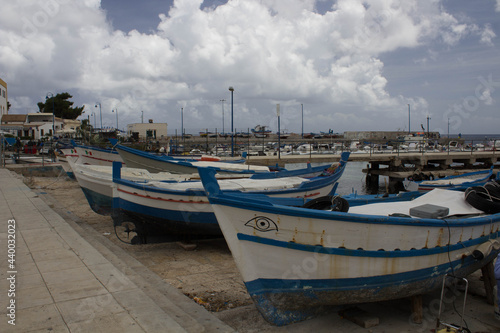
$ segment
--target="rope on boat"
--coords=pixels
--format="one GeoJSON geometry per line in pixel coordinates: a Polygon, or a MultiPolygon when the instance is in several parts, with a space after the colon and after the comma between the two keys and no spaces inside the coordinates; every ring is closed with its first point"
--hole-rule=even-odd
{"type": "Polygon", "coordinates": [[[489,182],[483,186],[476,186],[468,188],[465,192],[465,199],[471,206],[488,214],[495,214],[500,212],[500,188],[499,184],[495,181],[489,182]]]}

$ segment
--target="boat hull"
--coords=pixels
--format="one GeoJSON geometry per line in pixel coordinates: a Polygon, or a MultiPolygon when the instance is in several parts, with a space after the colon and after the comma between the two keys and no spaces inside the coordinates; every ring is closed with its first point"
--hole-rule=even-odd
{"type": "Polygon", "coordinates": [[[457,276],[467,276],[496,257],[497,249],[487,253],[481,259],[471,255],[480,245],[499,240],[500,215],[462,219],[445,220],[367,215],[336,212],[314,211],[301,208],[277,206],[265,202],[248,200],[244,202],[231,195],[216,195],[211,192],[209,197],[220,226],[242,276],[248,291],[264,318],[275,325],[283,325],[309,318],[330,306],[397,299],[428,292],[439,287],[445,274],[452,273],[457,276]]]}
{"type": "Polygon", "coordinates": [[[117,161],[123,163],[123,161],[119,154],[115,150],[105,149],[88,146],[76,146],[72,149],[78,154],[79,158],[78,163],[85,164],[95,165],[112,166],[113,162],[117,161]]]}
{"type": "MultiPolygon", "coordinates": [[[[280,272],[284,278],[260,278],[245,282],[245,286],[259,311],[267,321],[279,326],[310,318],[320,313],[329,306],[376,302],[409,297],[415,295],[423,294],[440,287],[444,275],[449,273],[459,277],[464,277],[474,272],[496,257],[496,253],[487,257],[483,260],[477,261],[470,258],[466,260],[457,260],[450,265],[447,259],[447,254],[393,258],[373,258],[353,257],[342,255],[333,255],[312,251],[305,254],[300,250],[289,250],[284,254],[279,251],[276,246],[265,246],[260,249],[265,258],[273,264],[277,264],[289,257],[294,257],[294,263],[288,263],[287,269],[280,272]],[[331,262],[329,269],[356,270],[352,267],[358,267],[362,270],[367,270],[371,267],[383,267],[384,270],[368,277],[360,275],[352,277],[334,278],[325,277],[314,278],[313,270],[324,262],[331,262]],[[414,265],[418,267],[423,262],[427,262],[427,267],[416,270],[409,270],[391,275],[389,267],[396,267],[406,265],[414,265]]],[[[250,250],[251,246],[246,246],[241,249],[255,255],[256,251],[250,250]]],[[[464,252],[453,251],[452,256],[460,255],[464,252]]],[[[466,249],[472,251],[474,246],[466,249]]]]}
{"type": "Polygon", "coordinates": [[[74,166],[74,173],[79,185],[84,193],[89,205],[93,211],[101,215],[110,215],[112,212],[112,185],[113,183],[111,178],[107,179],[102,177],[95,177],[85,172],[80,172],[78,166],[74,166]]]}
{"type": "MultiPolygon", "coordinates": [[[[119,165],[114,171],[113,178],[113,208],[115,217],[120,224],[120,215],[127,214],[131,216],[148,216],[157,223],[162,223],[166,226],[173,224],[185,224],[187,229],[195,233],[205,229],[207,225],[220,234],[219,226],[202,183],[186,183],[182,190],[174,185],[149,183],[150,184],[139,183],[121,179],[119,173],[119,165]]],[[[342,175],[349,155],[344,155],[344,159],[331,174],[310,179],[300,178],[293,185],[289,182],[296,177],[272,179],[257,179],[221,180],[224,188],[236,195],[243,195],[247,194],[260,195],[264,194],[272,198],[303,200],[302,204],[308,200],[330,195],[336,187],[337,182],[342,175]]],[[[141,223],[149,223],[147,218],[141,218],[141,223]]],[[[293,200],[295,205],[298,200],[293,200]]],[[[179,229],[178,225],[173,229],[179,229]]]]}
{"type": "MultiPolygon", "coordinates": [[[[112,211],[113,193],[112,168],[107,166],[84,165],[75,163],[74,157],[69,156],[68,161],[73,171],[74,175],[86,197],[89,204],[93,211],[101,215],[111,215],[112,211]]],[[[189,179],[188,176],[174,175],[166,173],[159,173],[151,174],[143,169],[137,169],[125,168],[121,170],[127,179],[144,182],[156,180],[184,181],[189,179]]]]}
{"type": "Polygon", "coordinates": [[[415,189],[417,186],[418,191],[426,192],[435,189],[441,189],[463,191],[470,187],[477,186],[482,186],[493,178],[495,178],[493,174],[493,167],[488,170],[484,170],[467,173],[460,175],[455,175],[433,180],[415,181],[406,181],[405,189],[415,189]]]}
{"type": "MultiPolygon", "coordinates": [[[[155,219],[155,223],[162,223],[166,225],[173,224],[185,224],[193,233],[198,233],[199,229],[204,230],[206,225],[213,225],[219,235],[221,235],[217,220],[208,199],[203,190],[195,191],[178,192],[165,190],[159,190],[149,186],[145,186],[132,182],[115,180],[115,188],[113,194],[113,206],[119,210],[115,213],[129,213],[135,216],[148,216],[155,219]]],[[[312,199],[328,195],[333,190],[335,183],[333,182],[320,188],[315,188],[310,190],[298,191],[279,191],[269,197],[286,198],[299,198],[312,199]]],[[[147,224],[148,218],[141,218],[147,224]]],[[[259,193],[259,191],[253,191],[254,194],[259,193]]],[[[177,225],[174,229],[180,229],[177,225]]],[[[260,193],[264,193],[267,191],[260,191],[260,193]]]]}
{"type": "Polygon", "coordinates": [[[115,147],[123,160],[128,167],[145,169],[151,172],[167,172],[179,174],[188,174],[197,173],[199,167],[212,167],[217,169],[219,174],[227,174],[231,175],[242,174],[270,173],[269,168],[261,166],[244,165],[237,163],[231,163],[212,161],[184,161],[163,156],[158,156],[127,147],[119,145],[115,147]]]}
{"type": "Polygon", "coordinates": [[[128,152],[130,151],[120,149],[119,153],[122,158],[127,166],[133,168],[142,168],[154,173],[167,171],[172,173],[187,174],[191,174],[197,172],[196,168],[188,168],[172,163],[168,163],[164,161],[147,158],[128,152]]]}

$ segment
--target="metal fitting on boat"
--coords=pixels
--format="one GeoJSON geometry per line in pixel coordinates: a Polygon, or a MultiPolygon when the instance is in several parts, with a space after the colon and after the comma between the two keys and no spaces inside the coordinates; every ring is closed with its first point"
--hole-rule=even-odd
{"type": "Polygon", "coordinates": [[[472,253],[473,258],[477,260],[481,260],[483,259],[490,254],[492,250],[496,250],[500,249],[500,243],[496,240],[488,240],[487,242],[483,243],[476,248],[472,253]]]}

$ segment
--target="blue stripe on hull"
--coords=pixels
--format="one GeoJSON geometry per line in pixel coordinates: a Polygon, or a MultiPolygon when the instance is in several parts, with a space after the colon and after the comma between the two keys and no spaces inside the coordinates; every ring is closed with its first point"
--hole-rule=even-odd
{"type": "Polygon", "coordinates": [[[412,257],[438,254],[461,249],[467,247],[476,246],[485,242],[491,239],[497,239],[500,235],[500,231],[498,232],[494,232],[488,235],[450,245],[441,246],[439,247],[405,250],[381,251],[371,251],[359,249],[334,248],[317,245],[309,245],[292,242],[288,242],[272,239],[239,233],[237,233],[237,238],[242,241],[247,241],[284,248],[321,254],[348,256],[361,257],[385,258],[404,257],[412,257]]]}
{"type": "Polygon", "coordinates": [[[112,197],[106,196],[91,190],[87,188],[81,187],[82,190],[92,210],[98,214],[103,215],[111,215],[112,207],[112,197]]]}
{"type": "Polygon", "coordinates": [[[317,315],[330,306],[381,301],[402,298],[429,292],[440,287],[444,274],[453,272],[456,276],[467,276],[483,266],[497,256],[495,252],[481,261],[476,261],[472,257],[416,271],[382,276],[346,279],[320,279],[314,280],[292,279],[259,279],[245,283],[248,291],[259,310],[266,320],[276,325],[280,326],[307,319],[317,315]]]}

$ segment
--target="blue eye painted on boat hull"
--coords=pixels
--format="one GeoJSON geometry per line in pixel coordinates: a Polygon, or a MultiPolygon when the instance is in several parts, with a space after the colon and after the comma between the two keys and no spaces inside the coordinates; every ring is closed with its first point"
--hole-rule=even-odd
{"type": "Polygon", "coordinates": [[[268,218],[263,216],[259,216],[252,219],[245,223],[245,226],[251,227],[258,231],[264,232],[273,231],[278,231],[278,228],[275,222],[268,218]]]}

